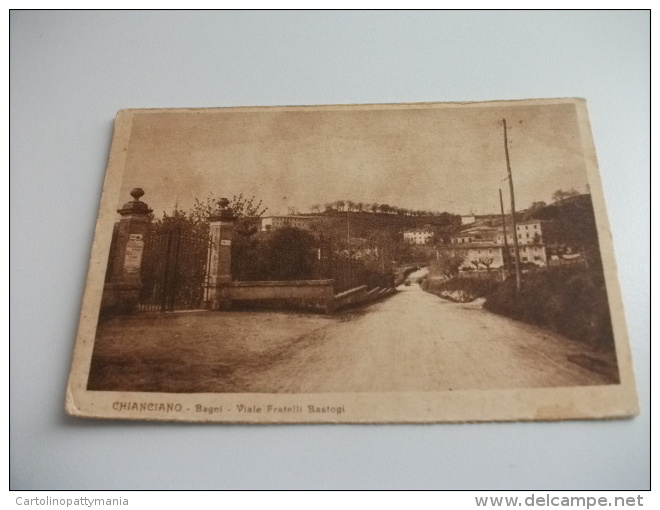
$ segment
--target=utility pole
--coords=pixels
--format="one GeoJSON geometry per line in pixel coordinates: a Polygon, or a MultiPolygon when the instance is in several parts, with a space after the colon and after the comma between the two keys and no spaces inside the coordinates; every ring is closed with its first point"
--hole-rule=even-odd
{"type": "Polygon", "coordinates": [[[347,209],[347,241],[349,260],[351,257],[351,253],[350,232],[350,210],[347,209]]]}
{"type": "Polygon", "coordinates": [[[347,238],[348,260],[348,266],[349,282],[352,278],[352,257],[351,253],[350,232],[350,211],[347,207],[347,238]]]}
{"type": "Polygon", "coordinates": [[[509,255],[509,251],[507,237],[506,224],[506,220],[503,203],[502,191],[500,187],[499,191],[499,195],[501,210],[502,225],[504,245],[503,263],[505,266],[510,259],[509,255]]]}
{"type": "Polygon", "coordinates": [[[513,235],[515,260],[516,282],[516,294],[519,294],[521,289],[521,280],[520,257],[516,221],[516,216],[514,192],[514,188],[511,169],[508,144],[506,121],[507,120],[503,119],[504,140],[504,144],[510,192],[511,202],[512,225],[513,235]]]}

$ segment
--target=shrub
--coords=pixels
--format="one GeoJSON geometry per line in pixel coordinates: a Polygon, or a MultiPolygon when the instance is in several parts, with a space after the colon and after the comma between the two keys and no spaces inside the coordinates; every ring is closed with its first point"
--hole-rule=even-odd
{"type": "Polygon", "coordinates": [[[490,294],[498,285],[495,281],[488,279],[464,278],[460,277],[445,281],[426,280],[422,285],[422,289],[449,300],[457,302],[470,302],[480,297],[484,297],[490,294]]]}
{"type": "Polygon", "coordinates": [[[313,272],[316,254],[314,250],[316,244],[314,236],[310,233],[304,230],[292,227],[284,227],[276,230],[270,240],[270,261],[272,278],[279,280],[292,280],[309,278],[313,272]]]}
{"type": "Polygon", "coordinates": [[[519,297],[515,292],[515,277],[510,277],[492,293],[488,296],[483,308],[487,310],[529,323],[547,327],[573,339],[585,342],[599,349],[613,349],[613,336],[605,283],[600,271],[588,271],[579,267],[559,267],[530,274],[524,276],[519,297]]]}

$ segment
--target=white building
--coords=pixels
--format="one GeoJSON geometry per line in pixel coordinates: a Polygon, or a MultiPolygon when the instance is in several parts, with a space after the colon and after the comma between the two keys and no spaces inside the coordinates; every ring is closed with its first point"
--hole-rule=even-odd
{"type": "Polygon", "coordinates": [[[537,220],[530,220],[519,223],[517,226],[517,231],[518,243],[523,245],[536,244],[547,244],[554,232],[552,231],[553,223],[549,221],[537,220]]]}
{"type": "Polygon", "coordinates": [[[451,237],[451,244],[476,243],[488,243],[495,244],[496,228],[485,226],[478,226],[465,229],[451,237]]]}
{"type": "Polygon", "coordinates": [[[261,218],[261,231],[269,231],[284,227],[292,227],[309,230],[311,221],[316,217],[312,216],[291,215],[285,216],[269,216],[261,218]]]}
{"type": "MultiPolygon", "coordinates": [[[[451,237],[451,245],[441,249],[450,251],[462,257],[461,269],[472,270],[500,269],[505,263],[506,252],[508,248],[508,260],[512,263],[515,256],[514,240],[511,224],[506,224],[506,244],[502,227],[490,227],[480,226],[467,228],[451,237]]],[[[540,267],[548,266],[549,255],[547,249],[547,243],[552,241],[554,234],[554,225],[551,221],[537,220],[529,220],[517,223],[516,228],[521,263],[532,263],[540,267]]]]}
{"type": "Polygon", "coordinates": [[[466,215],[461,215],[461,223],[463,226],[473,224],[477,222],[485,222],[496,221],[500,219],[500,215],[496,214],[483,214],[479,215],[473,214],[466,215]]]}
{"type": "MultiPolygon", "coordinates": [[[[499,269],[504,265],[505,255],[505,246],[488,243],[458,243],[454,245],[446,245],[439,250],[450,252],[461,257],[462,261],[460,267],[461,270],[477,270],[482,271],[490,269],[499,269]]],[[[548,255],[545,245],[519,245],[520,260],[522,264],[532,263],[540,267],[546,267],[548,264],[548,255]]],[[[511,243],[508,247],[509,255],[508,259],[512,265],[515,255],[513,246],[511,243]]]]}
{"type": "Polygon", "coordinates": [[[434,235],[432,231],[425,229],[419,229],[415,230],[410,230],[403,233],[404,240],[410,243],[415,244],[428,244],[434,235]]]}

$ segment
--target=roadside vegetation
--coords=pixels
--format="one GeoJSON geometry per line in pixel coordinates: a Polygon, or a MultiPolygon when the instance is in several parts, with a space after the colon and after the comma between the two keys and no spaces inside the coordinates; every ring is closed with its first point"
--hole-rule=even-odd
{"type": "Polygon", "coordinates": [[[596,351],[614,353],[614,340],[605,283],[602,271],[586,268],[581,263],[534,271],[523,275],[520,293],[516,295],[515,275],[511,275],[503,283],[491,279],[458,277],[444,281],[424,279],[421,289],[451,301],[461,303],[471,302],[479,298],[485,298],[483,308],[491,312],[531,324],[547,328],[588,345],[596,351]]]}
{"type": "Polygon", "coordinates": [[[566,336],[586,343],[598,350],[608,350],[613,348],[614,343],[606,289],[604,279],[600,271],[586,270],[581,265],[559,267],[528,274],[523,279],[520,294],[515,296],[515,278],[509,278],[489,294],[484,304],[484,308],[492,312],[533,324],[549,328],[566,336]]]}
{"type": "Polygon", "coordinates": [[[421,284],[423,290],[439,296],[450,301],[462,303],[471,302],[478,298],[485,297],[491,294],[497,288],[498,284],[494,281],[490,279],[485,279],[458,277],[450,280],[441,281],[426,279],[421,284]]]}
{"type": "Polygon", "coordinates": [[[548,246],[549,252],[559,255],[559,265],[539,268],[532,264],[520,264],[523,271],[520,293],[516,296],[516,281],[512,266],[508,268],[508,277],[503,281],[499,281],[500,272],[491,270],[490,266],[482,262],[467,276],[463,257],[449,250],[439,253],[434,260],[429,261],[429,279],[421,286],[424,290],[456,302],[469,302],[479,298],[486,298],[482,307],[492,312],[535,325],[547,328],[588,345],[598,352],[614,353],[614,340],[594,214],[590,195],[580,195],[574,190],[566,192],[559,190],[553,196],[555,203],[548,205],[542,202],[535,202],[524,214],[524,219],[534,219],[552,221],[556,229],[554,243],[548,246]],[[562,255],[569,248],[568,253],[579,253],[582,259],[579,263],[561,263],[562,255]]]}

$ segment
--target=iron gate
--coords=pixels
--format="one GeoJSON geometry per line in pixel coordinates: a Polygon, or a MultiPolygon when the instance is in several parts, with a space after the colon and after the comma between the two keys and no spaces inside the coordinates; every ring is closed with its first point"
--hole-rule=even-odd
{"type": "Polygon", "coordinates": [[[146,237],[141,273],[142,288],[140,292],[139,311],[169,311],[201,308],[204,297],[204,287],[207,277],[208,262],[210,254],[210,240],[208,232],[196,232],[183,225],[174,224],[165,228],[154,229],[146,237]]]}

